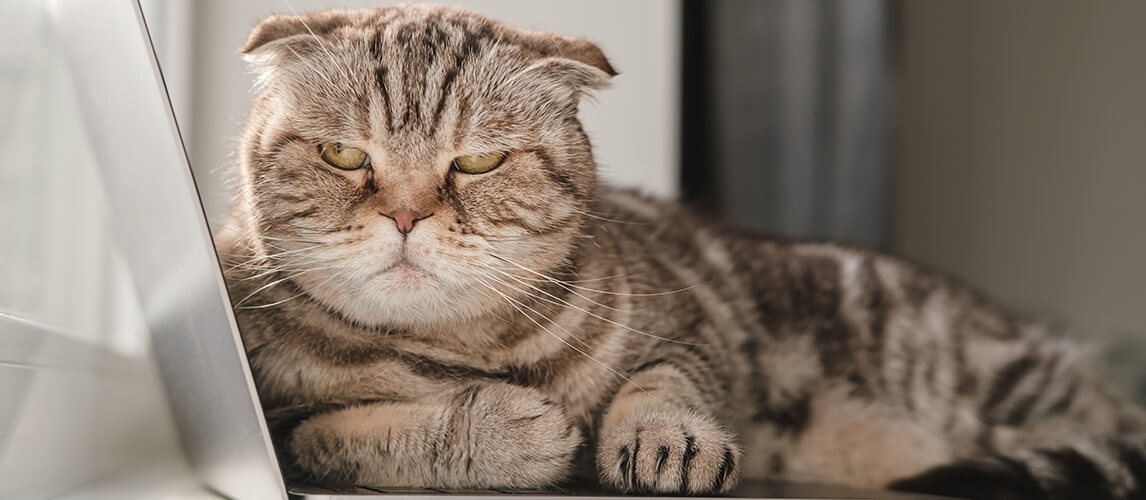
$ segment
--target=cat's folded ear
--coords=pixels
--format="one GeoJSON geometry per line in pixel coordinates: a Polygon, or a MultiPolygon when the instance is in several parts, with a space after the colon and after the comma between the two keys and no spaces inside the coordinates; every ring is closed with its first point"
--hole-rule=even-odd
{"type": "Polygon", "coordinates": [[[256,88],[264,88],[280,74],[280,70],[292,63],[299,63],[305,58],[317,55],[324,49],[322,38],[335,30],[354,22],[347,13],[340,11],[327,11],[317,13],[298,15],[273,15],[262,20],[253,28],[247,40],[238,51],[251,66],[257,75],[256,88]]]}
{"type": "Polygon", "coordinates": [[[559,48],[556,55],[559,57],[582,63],[599,70],[610,78],[618,74],[599,47],[585,39],[581,38],[576,38],[560,37],[558,44],[559,48]]]}
{"type": "Polygon", "coordinates": [[[253,28],[247,40],[238,52],[245,55],[250,55],[265,51],[290,40],[311,40],[317,43],[321,43],[318,37],[324,36],[337,29],[353,22],[350,15],[343,11],[327,11],[315,13],[298,15],[273,15],[262,20],[253,28]]]}
{"type": "Polygon", "coordinates": [[[598,89],[607,87],[611,78],[618,74],[599,47],[583,38],[577,38],[546,35],[545,49],[540,51],[541,56],[518,74],[516,77],[538,78],[561,84],[572,91],[573,96],[579,95],[584,89],[598,89]]]}

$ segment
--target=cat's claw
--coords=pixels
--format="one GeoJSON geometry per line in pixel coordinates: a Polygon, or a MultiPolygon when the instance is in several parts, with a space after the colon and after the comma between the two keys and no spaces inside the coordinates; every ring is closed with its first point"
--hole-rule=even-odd
{"type": "Polygon", "coordinates": [[[740,452],[731,435],[710,419],[689,415],[684,418],[674,418],[664,414],[648,413],[635,416],[606,432],[599,444],[597,460],[602,483],[624,493],[685,494],[692,495],[722,493],[732,490],[739,478],[739,464],[740,452]]]}

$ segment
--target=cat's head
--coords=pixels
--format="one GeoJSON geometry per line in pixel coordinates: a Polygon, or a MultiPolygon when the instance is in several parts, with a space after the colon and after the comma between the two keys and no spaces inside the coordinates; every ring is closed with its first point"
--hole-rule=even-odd
{"type": "Polygon", "coordinates": [[[465,10],[435,6],[404,6],[365,10],[339,10],[296,16],[273,16],[257,24],[241,51],[257,70],[259,94],[241,144],[241,210],[257,247],[300,289],[351,320],[367,325],[411,325],[469,318],[493,308],[526,287],[502,272],[537,279],[524,269],[549,270],[569,260],[595,188],[595,167],[588,140],[576,116],[579,99],[586,89],[602,87],[615,72],[600,50],[585,40],[512,27],[465,10]]]}

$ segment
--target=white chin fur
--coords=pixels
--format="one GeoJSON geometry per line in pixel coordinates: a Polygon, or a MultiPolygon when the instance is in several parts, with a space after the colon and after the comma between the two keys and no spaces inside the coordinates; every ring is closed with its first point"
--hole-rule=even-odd
{"type": "Polygon", "coordinates": [[[408,264],[399,264],[365,281],[356,283],[345,283],[340,291],[326,286],[307,291],[312,296],[338,312],[344,317],[366,326],[410,327],[455,322],[472,318],[483,310],[483,296],[476,283],[472,286],[444,281],[408,264]]]}
{"type": "Polygon", "coordinates": [[[353,248],[340,248],[320,257],[332,263],[331,269],[303,276],[298,283],[307,293],[344,317],[366,326],[410,327],[460,321],[471,319],[487,310],[488,292],[474,279],[464,277],[474,272],[458,265],[473,257],[448,254],[435,239],[432,231],[415,230],[404,243],[398,232],[377,234],[353,248]]]}
{"type": "MultiPolygon", "coordinates": [[[[331,264],[329,269],[303,276],[297,282],[307,293],[344,317],[365,326],[408,328],[464,322],[481,317],[506,306],[506,300],[481,282],[492,284],[502,279],[484,266],[508,267],[487,254],[486,250],[449,248],[438,239],[441,229],[427,225],[412,232],[406,240],[391,226],[376,227],[373,237],[352,246],[335,247],[314,256],[331,264]]],[[[536,256],[537,249],[526,243],[518,243],[506,248],[488,248],[513,259],[529,260],[527,256],[536,256]]],[[[530,262],[544,269],[546,262],[530,262]]],[[[503,289],[502,293],[514,293],[503,289]]]]}

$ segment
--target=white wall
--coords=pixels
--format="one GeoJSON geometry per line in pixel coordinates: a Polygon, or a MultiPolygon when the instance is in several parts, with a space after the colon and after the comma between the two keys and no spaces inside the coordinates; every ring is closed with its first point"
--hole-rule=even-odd
{"type": "MultiPolygon", "coordinates": [[[[599,45],[621,73],[613,82],[613,88],[600,92],[595,100],[587,100],[582,107],[583,122],[595,147],[603,178],[616,184],[635,187],[653,194],[672,196],[677,193],[677,164],[679,15],[678,2],[660,0],[549,2],[514,0],[468,0],[455,3],[517,25],[590,38],[599,45]]],[[[218,223],[231,196],[222,186],[234,157],[235,143],[251,100],[251,78],[236,51],[256,22],[271,13],[305,12],[334,7],[363,7],[399,3],[390,1],[255,0],[239,2],[224,0],[204,0],[194,3],[192,86],[190,116],[180,116],[185,128],[189,121],[190,154],[212,221],[218,223]]],[[[183,98],[172,95],[178,108],[183,98]]]]}
{"type": "MultiPolygon", "coordinates": [[[[1121,351],[1119,358],[1136,356],[1139,367],[1146,352],[1146,85],[1146,4],[1138,2],[1090,3],[1056,1],[1037,4],[1021,3],[904,2],[903,39],[895,232],[897,251],[955,273],[1022,311],[1051,320],[1071,331],[1121,351]]],[[[1146,399],[1146,375],[1138,391],[1146,399]]]]}

